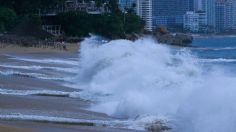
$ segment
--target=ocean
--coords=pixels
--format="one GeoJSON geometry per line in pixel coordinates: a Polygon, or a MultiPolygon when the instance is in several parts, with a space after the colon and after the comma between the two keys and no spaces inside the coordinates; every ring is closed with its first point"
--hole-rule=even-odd
{"type": "Polygon", "coordinates": [[[78,125],[91,123],[95,125],[91,131],[95,130],[106,131],[143,131],[156,129],[167,129],[171,132],[235,132],[236,112],[236,108],[235,104],[236,100],[236,71],[235,67],[236,61],[236,37],[220,37],[196,38],[193,43],[193,47],[176,47],[158,43],[150,37],[145,37],[134,42],[126,40],[115,40],[108,42],[94,36],[84,40],[81,44],[81,48],[79,54],[67,54],[63,55],[53,54],[1,54],[0,60],[0,121],[12,121],[41,122],[67,124],[74,124],[78,125]]]}

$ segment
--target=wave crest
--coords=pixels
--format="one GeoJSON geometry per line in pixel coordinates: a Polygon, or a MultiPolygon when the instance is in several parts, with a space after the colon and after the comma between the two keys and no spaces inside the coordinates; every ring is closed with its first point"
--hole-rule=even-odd
{"type": "Polygon", "coordinates": [[[91,108],[93,110],[106,113],[110,115],[126,118],[133,119],[138,116],[147,115],[158,117],[166,117],[170,120],[173,131],[190,132],[188,131],[199,132],[207,132],[211,131],[218,132],[222,132],[222,130],[229,132],[235,132],[236,130],[234,123],[236,118],[236,107],[233,102],[236,98],[228,95],[235,95],[236,78],[227,75],[220,70],[208,71],[201,66],[201,61],[196,57],[192,56],[190,51],[186,49],[180,50],[155,43],[152,39],[145,38],[134,42],[123,40],[118,40],[99,45],[87,38],[82,44],[80,56],[80,66],[76,83],[84,88],[82,93],[83,97],[94,98],[100,102],[91,108]]]}

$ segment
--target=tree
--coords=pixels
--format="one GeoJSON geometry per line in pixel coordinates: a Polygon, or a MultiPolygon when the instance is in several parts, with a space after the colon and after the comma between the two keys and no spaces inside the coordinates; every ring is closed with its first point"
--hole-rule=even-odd
{"type": "Polygon", "coordinates": [[[63,4],[65,0],[0,0],[0,5],[5,7],[13,9],[18,15],[23,15],[28,14],[37,13],[39,9],[45,9],[57,7],[59,5],[63,4]]]}
{"type": "Polygon", "coordinates": [[[123,20],[120,16],[116,15],[113,13],[106,13],[108,14],[103,14],[96,19],[96,22],[93,23],[94,27],[93,30],[94,28],[94,33],[97,34],[110,38],[120,38],[124,36],[124,29],[123,20]]]}
{"type": "Polygon", "coordinates": [[[138,33],[142,32],[143,27],[144,29],[145,22],[138,16],[131,12],[132,13],[129,13],[125,14],[125,18],[126,16],[124,23],[125,32],[129,34],[130,33],[138,33]]]}
{"type": "Polygon", "coordinates": [[[80,37],[87,36],[91,30],[91,22],[93,21],[87,13],[83,12],[65,12],[67,13],[62,13],[58,15],[58,19],[60,24],[61,24],[66,34],[66,35],[71,36],[78,36],[80,37]]]}
{"type": "Polygon", "coordinates": [[[108,3],[108,9],[114,14],[119,15],[123,13],[121,11],[118,4],[118,0],[109,0],[108,3]]]}
{"type": "Polygon", "coordinates": [[[8,8],[2,7],[0,7],[0,29],[2,32],[6,30],[7,31],[14,27],[16,18],[17,18],[16,15],[16,13],[12,10],[8,8]]]}

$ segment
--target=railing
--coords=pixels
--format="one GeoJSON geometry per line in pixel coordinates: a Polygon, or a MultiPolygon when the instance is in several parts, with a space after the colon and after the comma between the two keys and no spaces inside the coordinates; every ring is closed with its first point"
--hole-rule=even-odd
{"type": "Polygon", "coordinates": [[[48,32],[49,33],[50,33],[55,36],[61,36],[62,34],[61,29],[61,25],[42,25],[42,29],[48,32]]]}

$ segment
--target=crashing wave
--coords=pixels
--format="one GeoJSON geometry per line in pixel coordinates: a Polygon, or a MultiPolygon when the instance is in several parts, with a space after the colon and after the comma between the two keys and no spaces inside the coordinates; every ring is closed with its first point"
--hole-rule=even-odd
{"type": "Polygon", "coordinates": [[[14,65],[6,65],[0,64],[0,67],[8,68],[21,69],[37,70],[44,70],[55,71],[64,72],[71,73],[75,73],[77,71],[76,68],[77,67],[69,68],[55,67],[39,66],[34,65],[30,66],[26,66],[14,65]]]}
{"type": "Polygon", "coordinates": [[[39,63],[43,63],[56,64],[60,64],[64,65],[64,64],[77,66],[78,65],[78,61],[76,60],[70,60],[56,59],[51,58],[53,59],[33,59],[20,57],[16,57],[12,56],[13,57],[9,59],[11,59],[23,61],[34,62],[39,63]]]}
{"type": "Polygon", "coordinates": [[[80,65],[76,82],[78,86],[83,86],[82,98],[96,98],[99,103],[91,108],[93,111],[104,112],[110,115],[123,118],[134,119],[138,116],[149,115],[156,117],[167,117],[170,122],[170,126],[174,132],[210,132],[208,131],[220,132],[224,131],[231,132],[235,132],[236,128],[234,122],[236,122],[236,106],[234,105],[236,100],[235,96],[236,92],[236,78],[228,75],[220,70],[206,71],[201,65],[201,60],[191,55],[191,53],[188,49],[180,50],[157,44],[151,39],[141,39],[134,42],[125,40],[117,40],[101,44],[97,44],[88,38],[81,44],[80,61],[80,65]]]}
{"type": "Polygon", "coordinates": [[[25,73],[12,70],[8,70],[6,71],[0,71],[0,75],[7,76],[15,76],[29,78],[34,78],[48,80],[64,81],[70,80],[70,78],[60,77],[51,77],[47,75],[39,73],[25,73]]]}

